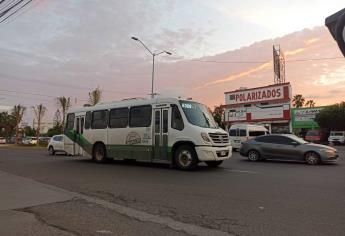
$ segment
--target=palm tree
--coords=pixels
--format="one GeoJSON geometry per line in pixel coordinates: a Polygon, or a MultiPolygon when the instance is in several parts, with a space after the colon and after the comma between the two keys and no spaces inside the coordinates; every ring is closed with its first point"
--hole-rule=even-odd
{"type": "Polygon", "coordinates": [[[102,92],[98,86],[97,88],[89,93],[89,103],[92,107],[93,106],[100,102],[102,98],[102,92]]]}
{"type": "Polygon", "coordinates": [[[65,118],[68,110],[71,106],[71,101],[70,97],[65,98],[67,97],[61,96],[63,97],[58,97],[57,100],[58,105],[61,109],[62,113],[62,118],[61,133],[63,133],[63,129],[65,122],[65,118]]]}
{"type": "Polygon", "coordinates": [[[293,101],[293,106],[297,108],[299,108],[303,107],[305,100],[305,98],[300,94],[296,94],[293,98],[292,103],[293,101]]]}
{"type": "Polygon", "coordinates": [[[312,100],[308,100],[307,102],[306,100],[305,106],[312,108],[315,107],[315,102],[312,100]]]}
{"type": "Polygon", "coordinates": [[[14,116],[15,123],[16,139],[16,144],[18,144],[19,138],[19,125],[21,122],[23,118],[24,113],[26,109],[27,108],[19,104],[17,105],[15,105],[12,111],[12,115],[14,116]]]}
{"type": "Polygon", "coordinates": [[[33,106],[32,108],[34,112],[37,122],[36,134],[37,140],[37,145],[39,145],[39,138],[40,134],[41,122],[44,116],[47,109],[46,108],[46,107],[41,104],[40,104],[35,107],[33,106]]]}

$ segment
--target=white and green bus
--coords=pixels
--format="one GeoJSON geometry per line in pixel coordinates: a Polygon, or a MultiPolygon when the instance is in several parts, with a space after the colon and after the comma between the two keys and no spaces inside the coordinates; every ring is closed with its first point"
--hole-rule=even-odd
{"type": "Polygon", "coordinates": [[[199,162],[204,162],[209,166],[215,167],[220,165],[222,161],[230,158],[232,154],[227,132],[218,127],[207,107],[202,104],[189,100],[182,100],[175,98],[157,98],[148,100],[135,98],[116,102],[102,103],[95,106],[85,107],[69,111],[66,118],[64,145],[64,150],[70,155],[91,155],[93,160],[97,162],[105,162],[109,159],[122,160],[128,159],[147,162],[168,163],[181,169],[194,169],[199,162]]]}

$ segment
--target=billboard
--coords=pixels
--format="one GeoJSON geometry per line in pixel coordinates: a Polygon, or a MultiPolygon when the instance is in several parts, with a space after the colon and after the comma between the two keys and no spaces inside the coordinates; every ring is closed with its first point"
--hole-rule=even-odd
{"type": "Polygon", "coordinates": [[[276,84],[278,85],[273,85],[265,87],[258,88],[252,89],[238,90],[230,92],[225,93],[225,103],[228,105],[249,104],[254,103],[259,103],[278,100],[289,100],[290,98],[290,89],[291,89],[289,84],[276,84]]]}
{"type": "Polygon", "coordinates": [[[316,116],[324,107],[316,107],[312,108],[293,108],[292,111],[292,124],[293,128],[318,128],[318,125],[314,120],[316,116]]]}

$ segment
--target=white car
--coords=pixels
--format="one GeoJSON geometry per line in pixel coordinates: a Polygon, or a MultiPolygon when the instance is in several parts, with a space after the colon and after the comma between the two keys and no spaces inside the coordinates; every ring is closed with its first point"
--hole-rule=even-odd
{"type": "Polygon", "coordinates": [[[0,137],[0,144],[6,144],[6,138],[2,137],[0,137]]]}
{"type": "Polygon", "coordinates": [[[50,140],[47,147],[49,154],[49,155],[53,155],[57,152],[64,152],[65,154],[64,148],[64,144],[63,135],[54,135],[50,140]]]}
{"type": "Polygon", "coordinates": [[[331,131],[330,135],[328,139],[328,142],[334,144],[338,143],[341,144],[345,144],[345,131],[331,131]]]}

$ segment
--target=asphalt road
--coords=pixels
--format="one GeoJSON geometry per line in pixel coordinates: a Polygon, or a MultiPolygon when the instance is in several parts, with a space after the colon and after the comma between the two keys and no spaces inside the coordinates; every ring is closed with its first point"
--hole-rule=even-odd
{"type": "MultiPolygon", "coordinates": [[[[232,159],[223,163],[220,168],[209,168],[203,165],[194,172],[186,172],[175,170],[163,165],[116,162],[105,164],[95,164],[88,159],[77,157],[67,157],[62,155],[48,156],[44,149],[15,149],[0,148],[0,170],[16,175],[36,180],[36,181],[97,198],[162,217],[168,217],[177,221],[225,232],[235,235],[345,235],[345,148],[339,147],[341,157],[337,163],[312,166],[296,162],[280,162],[268,161],[252,163],[234,153],[232,159]]],[[[63,203],[43,205],[24,210],[36,213],[44,221],[77,235],[92,235],[92,231],[86,231],[95,225],[112,224],[108,220],[118,214],[98,206],[94,209],[89,209],[91,205],[83,200],[78,199],[63,203]],[[65,214],[69,216],[75,214],[74,207],[78,210],[81,220],[65,220],[60,216],[65,214]]],[[[166,227],[155,229],[156,234],[182,234],[182,232],[167,231],[166,227]]],[[[145,229],[147,235],[153,234],[148,230],[156,227],[136,222],[136,227],[145,229]]],[[[127,235],[127,231],[123,230],[121,235],[127,235]]]]}

